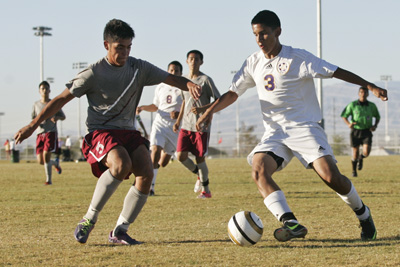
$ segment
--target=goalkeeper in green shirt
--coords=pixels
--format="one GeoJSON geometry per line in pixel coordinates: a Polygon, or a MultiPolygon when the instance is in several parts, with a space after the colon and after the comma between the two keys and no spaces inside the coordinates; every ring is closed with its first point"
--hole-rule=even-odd
{"type": "Polygon", "coordinates": [[[380,120],[380,114],[375,104],[367,100],[369,93],[367,88],[360,87],[358,95],[359,95],[359,99],[352,102],[346,106],[341,115],[344,121],[349,127],[351,131],[350,137],[352,150],[352,173],[353,177],[357,177],[357,165],[359,170],[361,170],[363,166],[363,159],[369,156],[371,150],[372,140],[372,132],[375,131],[380,120]],[[362,154],[359,153],[359,148],[362,144],[362,154]]]}

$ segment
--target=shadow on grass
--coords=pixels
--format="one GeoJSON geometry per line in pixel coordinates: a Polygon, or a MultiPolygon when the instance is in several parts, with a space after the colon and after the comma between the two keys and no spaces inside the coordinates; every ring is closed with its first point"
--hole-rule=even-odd
{"type": "MultiPolygon", "coordinates": [[[[310,249],[323,248],[358,247],[377,247],[392,246],[400,243],[400,235],[396,235],[398,236],[390,237],[380,238],[374,241],[362,241],[359,239],[295,239],[288,242],[280,242],[273,240],[267,240],[261,241],[253,247],[261,249],[270,248],[288,248],[293,249],[294,246],[298,248],[306,248],[310,249]],[[267,243],[273,242],[273,244],[265,245],[266,241],[267,243]],[[318,243],[323,243],[322,245],[318,243]]],[[[234,243],[229,239],[217,239],[213,240],[179,240],[171,241],[149,242],[143,242],[143,245],[147,245],[178,244],[195,244],[218,243],[234,243]]],[[[123,246],[125,245],[113,244],[93,244],[90,246],[103,247],[114,247],[123,246]]]]}

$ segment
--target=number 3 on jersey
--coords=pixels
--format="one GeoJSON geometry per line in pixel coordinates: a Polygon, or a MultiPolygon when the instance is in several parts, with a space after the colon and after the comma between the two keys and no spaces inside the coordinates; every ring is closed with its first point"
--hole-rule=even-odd
{"type": "Polygon", "coordinates": [[[275,85],[274,76],[271,74],[269,74],[265,76],[264,79],[266,83],[265,88],[268,91],[273,91],[275,89],[275,85]]]}

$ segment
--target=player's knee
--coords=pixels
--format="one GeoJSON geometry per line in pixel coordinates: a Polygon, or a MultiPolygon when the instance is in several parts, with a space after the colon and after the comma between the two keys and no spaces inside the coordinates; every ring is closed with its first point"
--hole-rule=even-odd
{"type": "Polygon", "coordinates": [[[115,176],[118,180],[118,178],[122,178],[122,179],[128,175],[132,168],[132,163],[129,161],[115,161],[117,162],[113,162],[113,163],[109,168],[113,176],[115,176]]]}

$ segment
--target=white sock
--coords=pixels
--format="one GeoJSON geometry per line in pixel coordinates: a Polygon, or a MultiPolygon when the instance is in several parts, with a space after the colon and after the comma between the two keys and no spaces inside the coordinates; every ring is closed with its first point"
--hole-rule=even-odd
{"type": "Polygon", "coordinates": [[[118,186],[123,182],[113,177],[109,169],[108,169],[99,177],[92,199],[90,206],[85,216],[87,218],[95,222],[96,222],[99,214],[108,200],[118,187],[118,186]]]}
{"type": "Polygon", "coordinates": [[[151,189],[152,190],[154,191],[155,187],[156,179],[158,172],[158,167],[157,169],[153,169],[153,178],[152,182],[151,189]]]}
{"type": "Polygon", "coordinates": [[[122,211],[117,222],[117,224],[113,231],[113,235],[119,231],[127,232],[130,224],[134,222],[147,200],[148,195],[141,192],[133,185],[129,190],[125,198],[122,211]]]}
{"type": "MultiPolygon", "coordinates": [[[[355,212],[363,208],[364,205],[355,188],[353,185],[354,184],[351,184],[351,188],[349,193],[345,195],[342,195],[338,194],[347,205],[355,212]]],[[[360,220],[364,220],[368,218],[370,214],[369,209],[367,208],[365,208],[365,212],[364,213],[359,215],[356,213],[357,218],[360,220]]]]}
{"type": "MultiPolygon", "coordinates": [[[[209,170],[208,172],[208,168],[205,161],[201,163],[197,164],[199,170],[198,175],[199,173],[200,182],[205,182],[209,180],[208,176],[209,170]]],[[[206,191],[204,192],[210,193],[210,191],[208,185],[205,186],[204,187],[202,183],[202,187],[201,191],[206,191]]]]}
{"type": "Polygon", "coordinates": [[[292,213],[292,212],[288,205],[284,194],[281,190],[278,190],[270,194],[264,199],[264,203],[269,210],[276,218],[279,221],[282,215],[286,213],[292,213]]]}
{"type": "Polygon", "coordinates": [[[196,170],[196,164],[189,158],[187,158],[187,159],[181,162],[186,168],[192,172],[196,170]]]}
{"type": "Polygon", "coordinates": [[[51,183],[52,181],[52,165],[48,163],[44,163],[44,166],[46,178],[46,182],[51,183]]]}

